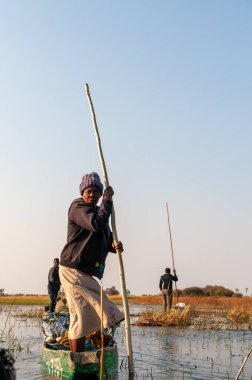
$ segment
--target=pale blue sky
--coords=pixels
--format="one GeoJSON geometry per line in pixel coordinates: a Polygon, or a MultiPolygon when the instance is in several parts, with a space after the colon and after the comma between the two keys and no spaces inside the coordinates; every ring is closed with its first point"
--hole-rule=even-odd
{"type": "MultiPolygon", "coordinates": [[[[71,200],[78,196],[78,185],[82,175],[94,170],[102,174],[88,105],[83,84],[89,83],[94,104],[110,181],[115,190],[115,202],[118,236],[124,243],[125,250],[123,254],[127,286],[133,294],[158,293],[159,278],[165,267],[172,265],[165,202],[169,201],[176,269],[179,277],[178,287],[182,289],[189,286],[221,285],[244,292],[246,286],[252,294],[251,271],[251,225],[252,205],[251,145],[252,39],[252,1],[133,1],[21,1],[0,1],[0,20],[1,54],[0,65],[1,169],[0,206],[1,210],[0,249],[1,254],[0,287],[9,293],[46,293],[48,271],[54,257],[58,257],[66,240],[67,212],[71,200]]],[[[119,277],[116,257],[111,254],[107,261],[104,288],[113,285],[119,288],[119,277]]]]}

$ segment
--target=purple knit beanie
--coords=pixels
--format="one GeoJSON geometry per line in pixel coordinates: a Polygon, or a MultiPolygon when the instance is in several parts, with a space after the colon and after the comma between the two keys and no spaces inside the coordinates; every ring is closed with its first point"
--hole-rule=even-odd
{"type": "Polygon", "coordinates": [[[81,182],[79,186],[80,194],[82,195],[85,189],[86,189],[90,187],[95,187],[99,190],[101,197],[103,193],[103,184],[102,184],[99,176],[96,172],[92,172],[92,173],[87,174],[82,177],[81,182]]]}

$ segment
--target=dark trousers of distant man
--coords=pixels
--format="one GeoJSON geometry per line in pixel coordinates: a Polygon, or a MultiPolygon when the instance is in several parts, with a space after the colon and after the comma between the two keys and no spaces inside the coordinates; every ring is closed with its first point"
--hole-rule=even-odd
{"type": "Polygon", "coordinates": [[[165,289],[162,290],[163,299],[164,311],[167,311],[167,306],[169,311],[170,310],[172,306],[173,290],[165,289]]]}
{"type": "Polygon", "coordinates": [[[55,311],[55,308],[57,300],[58,290],[57,291],[50,289],[48,291],[50,298],[50,305],[49,312],[52,313],[55,311]]]}

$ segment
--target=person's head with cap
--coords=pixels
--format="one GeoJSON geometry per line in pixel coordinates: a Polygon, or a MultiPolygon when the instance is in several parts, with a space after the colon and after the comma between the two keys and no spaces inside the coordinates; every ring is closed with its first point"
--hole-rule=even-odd
{"type": "Polygon", "coordinates": [[[80,193],[85,203],[89,204],[92,203],[97,204],[99,200],[103,193],[103,185],[98,174],[96,172],[92,172],[87,174],[82,177],[79,187],[80,193]]]}
{"type": "Polygon", "coordinates": [[[165,273],[169,273],[168,274],[171,272],[170,268],[166,268],[165,271],[165,273]]]}

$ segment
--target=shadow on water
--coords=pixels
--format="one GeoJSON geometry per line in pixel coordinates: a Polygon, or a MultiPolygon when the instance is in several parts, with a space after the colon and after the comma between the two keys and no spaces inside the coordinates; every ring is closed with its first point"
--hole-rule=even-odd
{"type": "MultiPolygon", "coordinates": [[[[125,332],[123,323],[116,333],[116,340],[118,345],[119,363],[117,372],[111,376],[103,377],[107,380],[131,380],[136,379],[159,380],[163,379],[182,380],[200,380],[204,379],[219,380],[234,379],[244,358],[252,345],[252,331],[207,331],[192,329],[181,329],[162,327],[147,327],[131,326],[134,357],[135,377],[129,377],[127,363],[127,355],[125,345],[125,332]]],[[[15,364],[17,380],[62,380],[62,378],[53,377],[43,372],[40,361],[42,341],[41,322],[39,318],[24,317],[25,313],[21,316],[20,309],[11,308],[6,307],[0,311],[0,335],[4,328],[4,335],[1,345],[5,348],[10,348],[15,358],[15,364]],[[6,316],[10,313],[5,327],[6,316]]],[[[248,360],[244,369],[241,379],[251,380],[252,371],[252,360],[248,360]]],[[[75,380],[97,379],[97,377],[74,377],[75,380]]]]}
{"type": "Polygon", "coordinates": [[[14,367],[14,359],[9,350],[3,349],[5,348],[0,348],[0,379],[3,380],[15,380],[16,378],[16,373],[14,367]]]}

